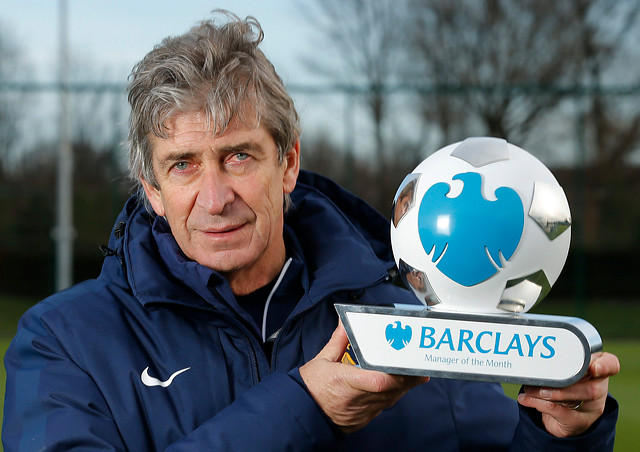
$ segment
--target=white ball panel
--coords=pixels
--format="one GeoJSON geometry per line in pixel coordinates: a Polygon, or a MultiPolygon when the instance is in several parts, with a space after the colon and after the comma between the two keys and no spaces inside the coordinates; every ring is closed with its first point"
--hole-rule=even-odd
{"type": "MultiPolygon", "coordinates": [[[[401,259],[409,265],[425,273],[433,290],[441,302],[436,308],[470,312],[502,312],[497,309],[508,281],[530,275],[543,270],[551,285],[555,283],[565,263],[570,243],[570,228],[551,241],[543,230],[529,215],[536,182],[540,182],[549,187],[558,187],[554,192],[564,199],[558,199],[558,205],[566,205],[566,197],[552,174],[539,160],[519,147],[508,143],[509,159],[492,162],[476,167],[466,161],[450,155],[460,143],[456,143],[445,147],[430,156],[417,166],[413,173],[420,173],[414,207],[407,212],[397,228],[391,226],[391,240],[396,263],[401,259]],[[495,191],[501,187],[509,187],[517,193],[521,200],[524,213],[524,225],[521,238],[511,258],[507,260],[501,255],[502,268],[497,268],[497,273],[485,280],[467,287],[456,282],[441,272],[423,247],[418,227],[420,207],[423,197],[434,184],[444,182],[450,184],[450,191],[446,196],[451,199],[459,197],[463,188],[462,181],[452,179],[455,175],[468,172],[479,173],[482,178],[481,194],[488,201],[496,200],[495,191]]],[[[526,301],[525,312],[538,301],[532,296],[526,301]]],[[[467,156],[473,141],[465,143],[467,156]]],[[[487,139],[482,140],[485,147],[487,139]]],[[[533,295],[537,291],[529,290],[533,295]]]]}

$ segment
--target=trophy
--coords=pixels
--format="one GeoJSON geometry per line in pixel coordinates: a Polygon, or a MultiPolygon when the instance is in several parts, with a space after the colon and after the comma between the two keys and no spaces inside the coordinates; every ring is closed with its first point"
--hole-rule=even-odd
{"type": "Polygon", "coordinates": [[[547,295],[560,274],[566,260],[570,244],[571,218],[569,206],[563,190],[549,170],[528,152],[502,139],[483,137],[474,137],[445,147],[428,157],[407,176],[397,190],[392,208],[391,239],[394,257],[402,279],[423,304],[412,305],[374,306],[335,304],[350,342],[344,361],[388,373],[559,387],[567,386],[579,380],[587,371],[592,353],[602,349],[602,342],[596,328],[581,318],[526,313],[547,295]]]}

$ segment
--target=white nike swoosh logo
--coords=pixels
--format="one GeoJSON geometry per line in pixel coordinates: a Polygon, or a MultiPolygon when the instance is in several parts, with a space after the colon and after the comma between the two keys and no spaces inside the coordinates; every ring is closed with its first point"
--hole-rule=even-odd
{"type": "Polygon", "coordinates": [[[190,367],[185,368],[175,372],[166,381],[162,381],[149,375],[148,372],[149,366],[143,370],[141,376],[141,380],[144,385],[151,387],[155,386],[159,386],[165,388],[169,386],[173,381],[175,377],[184,372],[190,369],[190,367]]]}

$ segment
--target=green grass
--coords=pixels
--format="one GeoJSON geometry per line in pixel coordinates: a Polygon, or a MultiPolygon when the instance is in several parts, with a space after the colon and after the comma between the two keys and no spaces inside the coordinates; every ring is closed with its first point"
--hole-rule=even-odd
{"type": "MultiPolygon", "coordinates": [[[[638,387],[640,376],[640,302],[596,301],[580,304],[570,301],[549,301],[544,302],[537,308],[536,313],[576,316],[586,319],[596,327],[602,336],[605,350],[617,355],[621,363],[621,373],[610,380],[610,392],[620,403],[620,413],[617,429],[615,452],[637,452],[640,441],[640,412],[637,408],[640,404],[640,391],[638,387]]],[[[32,304],[31,300],[0,297],[0,357],[3,357],[12,337],[15,333],[18,317],[32,304]]],[[[4,401],[6,375],[3,364],[0,373],[0,404],[4,401]]],[[[517,393],[519,385],[504,385],[505,393],[514,398],[517,393]]],[[[0,424],[2,421],[2,410],[0,410],[0,424]]],[[[0,452],[3,450],[0,444],[0,452]]]]}
{"type": "Polygon", "coordinates": [[[617,426],[616,446],[615,450],[620,452],[637,450],[640,439],[640,412],[637,408],[640,404],[640,390],[638,390],[638,381],[640,381],[640,340],[612,341],[608,348],[613,353],[617,355],[621,363],[621,373],[610,380],[610,391],[620,404],[620,414],[617,426]]]}

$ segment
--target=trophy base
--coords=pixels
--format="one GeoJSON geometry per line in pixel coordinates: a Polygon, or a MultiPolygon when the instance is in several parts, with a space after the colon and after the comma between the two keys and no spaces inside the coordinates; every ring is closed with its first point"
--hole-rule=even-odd
{"type": "Polygon", "coordinates": [[[336,308],[349,338],[355,362],[362,368],[393,374],[426,376],[555,387],[565,387],[581,379],[588,369],[592,353],[602,350],[602,341],[596,329],[583,319],[570,317],[532,314],[475,314],[443,311],[420,307],[388,307],[336,304],[336,308]]]}

